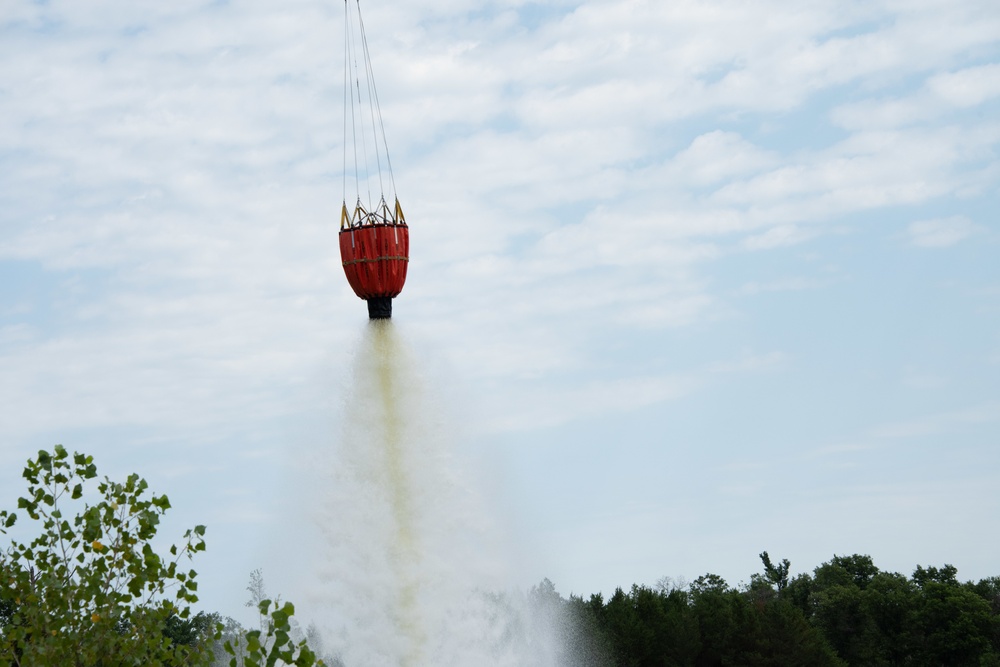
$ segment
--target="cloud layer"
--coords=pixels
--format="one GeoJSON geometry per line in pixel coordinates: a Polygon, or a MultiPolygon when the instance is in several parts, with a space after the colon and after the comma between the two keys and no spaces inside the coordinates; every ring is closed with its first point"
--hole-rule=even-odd
{"type": "MultiPolygon", "coordinates": [[[[616,420],[683,400],[708,400],[725,412],[736,388],[780,374],[789,387],[802,383],[815,411],[832,399],[797,374],[828,372],[822,361],[833,358],[886,378],[905,367],[950,377],[995,359],[1000,340],[995,289],[1000,275],[977,251],[995,250],[1000,132],[1000,16],[991,0],[896,2],[737,2],[417,0],[363,5],[400,199],[412,226],[413,258],[396,316],[472,416],[466,430],[506,445],[592,420],[616,420]],[[930,304],[946,304],[954,330],[918,349],[930,304]],[[896,288],[896,274],[921,279],[921,294],[896,288]],[[913,348],[911,358],[872,352],[913,348]]],[[[341,201],[355,196],[343,182],[342,13],[336,2],[186,1],[150,6],[108,0],[9,1],[0,6],[0,364],[0,460],[22,460],[30,443],[118,434],[156,460],[146,442],[222,443],[217,459],[286,456],[276,439],[288,423],[323,421],[332,381],[349,365],[343,354],[365,314],[341,276],[335,241],[341,201]]],[[[998,387],[969,370],[967,405],[996,401],[998,387]]],[[[704,435],[705,449],[728,457],[731,440],[704,435]]],[[[819,448],[825,436],[817,430],[802,436],[819,448]]],[[[915,397],[899,417],[925,409],[915,397]]],[[[668,456],[650,443],[652,461],[668,456]]]]}

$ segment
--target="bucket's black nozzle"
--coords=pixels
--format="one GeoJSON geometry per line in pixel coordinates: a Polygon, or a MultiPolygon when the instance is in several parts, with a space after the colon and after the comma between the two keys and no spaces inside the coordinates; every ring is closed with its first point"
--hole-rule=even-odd
{"type": "Polygon", "coordinates": [[[375,297],[367,300],[369,315],[370,319],[386,319],[391,318],[392,312],[392,297],[375,297]]]}

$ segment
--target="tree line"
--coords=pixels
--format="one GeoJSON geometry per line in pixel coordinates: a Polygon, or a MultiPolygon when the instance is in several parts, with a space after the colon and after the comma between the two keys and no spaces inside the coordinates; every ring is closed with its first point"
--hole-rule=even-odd
{"type": "Polygon", "coordinates": [[[869,555],[835,556],[809,573],[789,578],[790,561],[773,562],[766,551],[760,555],[764,571],[752,576],[748,585],[733,587],[717,575],[705,574],[686,586],[633,586],[628,592],[618,589],[606,600],[599,594],[585,598],[573,596],[564,604],[578,625],[587,628],[592,648],[595,642],[609,664],[619,667],[644,667],[783,666],[788,665],[882,667],[1000,667],[1000,577],[991,577],[975,582],[959,582],[954,566],[917,567],[910,577],[878,569],[869,555]]]}
{"type": "MultiPolygon", "coordinates": [[[[196,571],[185,568],[188,561],[205,547],[203,525],[185,532],[182,543],[161,554],[151,548],[161,517],[171,506],[166,496],[151,494],[144,480],[133,474],[122,483],[99,477],[91,457],[57,448],[40,452],[23,470],[28,486],[16,509],[39,524],[39,534],[29,542],[11,541],[0,553],[0,663],[17,666],[104,667],[132,665],[259,667],[277,665],[344,667],[334,655],[320,660],[321,638],[314,627],[301,631],[290,603],[268,598],[259,570],[251,573],[248,604],[259,613],[258,627],[251,629],[218,614],[192,611],[197,599],[196,571]]],[[[775,561],[763,551],[761,572],[735,588],[715,574],[706,574],[687,584],[664,580],[654,587],[634,585],[627,592],[619,588],[606,601],[602,595],[561,597],[547,579],[527,595],[534,608],[556,618],[566,649],[557,664],[575,667],[706,667],[729,666],[1000,667],[1000,576],[962,583],[954,566],[917,567],[910,576],[880,570],[869,555],[835,556],[809,573],[791,577],[789,560],[775,561]]],[[[18,520],[17,512],[0,511],[0,533],[6,534],[18,520]]],[[[499,606],[506,604],[503,594],[492,596],[499,606]]]]}

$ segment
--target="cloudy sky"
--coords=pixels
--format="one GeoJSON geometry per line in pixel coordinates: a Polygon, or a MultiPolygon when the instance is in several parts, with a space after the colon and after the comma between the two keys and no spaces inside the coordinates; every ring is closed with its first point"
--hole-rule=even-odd
{"type": "MultiPolygon", "coordinates": [[[[483,493],[506,528],[524,583],[551,578],[560,592],[582,594],[712,571],[736,583],[758,570],[762,549],[806,572],[834,554],[868,553],[886,570],[953,563],[964,580],[1000,574],[1000,160],[1000,13],[994,0],[821,0],[804,4],[768,0],[362,0],[398,191],[411,226],[412,258],[407,288],[395,304],[394,324],[415,353],[459,449],[488,473],[483,493]]],[[[283,546],[270,537],[286,512],[296,463],[335,436],[353,352],[365,332],[366,310],[344,280],[336,245],[343,181],[343,4],[338,0],[126,2],[122,0],[4,0],[0,5],[0,490],[4,507],[16,503],[21,463],[36,450],[57,443],[94,454],[103,473],[140,472],[176,506],[168,529],[208,523],[209,551],[199,559],[205,604],[230,614],[239,609],[248,570],[263,566],[280,579],[283,546]]]]}

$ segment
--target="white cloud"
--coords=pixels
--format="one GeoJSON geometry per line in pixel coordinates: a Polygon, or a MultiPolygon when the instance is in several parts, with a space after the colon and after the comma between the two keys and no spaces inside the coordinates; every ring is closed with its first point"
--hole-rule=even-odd
{"type": "Polygon", "coordinates": [[[769,229],[762,234],[747,237],[742,243],[749,250],[764,250],[797,244],[815,236],[815,232],[803,229],[795,225],[781,225],[769,229]]]}
{"type": "Polygon", "coordinates": [[[979,105],[990,99],[1000,96],[1000,64],[991,64],[963,69],[959,71],[936,75],[930,78],[927,83],[928,89],[949,104],[958,107],[970,107],[979,105]]]}
{"type": "Polygon", "coordinates": [[[955,110],[978,106],[1000,96],[1000,64],[988,64],[930,76],[919,90],[903,97],[870,99],[839,106],[832,110],[831,117],[834,123],[849,129],[866,129],[895,128],[934,120],[955,110]]]}
{"type": "Polygon", "coordinates": [[[661,176],[672,189],[680,189],[686,186],[707,186],[734,179],[736,177],[757,173],[773,167],[779,162],[779,156],[772,152],[763,150],[747,141],[737,133],[717,130],[696,137],[688,147],[680,152],[667,163],[661,176]]]}
{"type": "MultiPolygon", "coordinates": [[[[527,30],[509,11],[524,4],[457,1],[371,8],[368,25],[404,207],[413,223],[414,259],[407,293],[425,327],[462,311],[450,334],[481,339],[484,349],[467,360],[488,375],[552,372],[581,364],[592,344],[587,334],[543,333],[544,325],[600,331],[608,320],[648,329],[682,327],[719,318],[721,305],[701,272],[733,251],[779,248],[823,233],[822,224],[857,211],[926,201],[993,181],[969,173],[997,143],[997,135],[978,127],[858,133],[813,151],[765,146],[725,120],[796,107],[817,91],[855,84],[877,96],[883,82],[928,75],[928,88],[959,99],[994,75],[990,66],[941,68],[991,40],[997,19],[982,3],[926,3],[920,7],[827,2],[791,9],[781,3],[617,2],[549,3],[543,21],[527,30]],[[698,118],[696,132],[672,123],[698,118]]],[[[110,2],[5,5],[7,25],[55,18],[48,33],[8,27],[0,48],[5,75],[0,103],[0,153],[19,161],[0,185],[2,254],[61,271],[95,267],[112,275],[106,291],[67,311],[96,327],[127,323],[133,335],[152,340],[157,329],[183,330],[174,350],[197,349],[199,334],[230,340],[241,328],[264,331],[269,344],[298,348],[281,363],[294,376],[316,358],[290,326],[303,327],[315,345],[329,327],[341,339],[347,335],[330,304],[356,309],[337,272],[334,229],[340,194],[340,10],[321,3],[233,3],[208,9],[195,2],[139,9],[110,2]]],[[[94,335],[82,355],[101,358],[110,342],[94,335]]],[[[269,377],[267,364],[248,360],[244,372],[269,377]]],[[[41,344],[60,344],[60,338],[35,330],[41,344]]],[[[166,362],[142,354],[135,367],[166,362]]],[[[163,391],[183,392],[179,381],[162,383],[163,391]]]]}
{"type": "Polygon", "coordinates": [[[977,227],[969,219],[962,216],[955,217],[913,221],[907,228],[910,244],[925,248],[939,248],[952,246],[971,236],[977,231],[977,227]]]}

